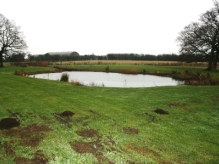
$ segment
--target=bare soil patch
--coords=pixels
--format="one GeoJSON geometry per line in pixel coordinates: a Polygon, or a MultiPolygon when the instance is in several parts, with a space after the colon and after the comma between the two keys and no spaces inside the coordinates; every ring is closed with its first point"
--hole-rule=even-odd
{"type": "Polygon", "coordinates": [[[43,140],[46,135],[45,133],[52,130],[45,125],[32,124],[27,126],[26,127],[13,129],[8,130],[3,133],[5,135],[10,136],[14,138],[19,140],[21,145],[25,146],[29,146],[34,147],[38,146],[41,140],[43,140]]]}
{"type": "Polygon", "coordinates": [[[97,159],[97,163],[101,163],[100,164],[104,163],[113,164],[113,162],[103,155],[104,150],[105,151],[109,152],[116,151],[115,147],[114,149],[115,143],[111,137],[107,136],[106,135],[104,139],[103,136],[102,136],[98,134],[98,131],[91,129],[84,129],[76,132],[77,134],[81,136],[90,138],[91,137],[96,137],[94,141],[86,142],[82,140],[82,141],[69,142],[73,150],[80,154],[86,153],[90,153],[91,154],[97,159]]]}
{"type": "Polygon", "coordinates": [[[4,149],[7,156],[14,156],[15,154],[14,150],[13,149],[13,145],[12,147],[13,143],[11,142],[5,142],[7,143],[3,143],[2,146],[4,149]]]}
{"type": "Polygon", "coordinates": [[[32,160],[27,158],[21,157],[16,157],[14,160],[15,163],[18,164],[32,164],[31,161],[32,160]]]}
{"type": "Polygon", "coordinates": [[[22,157],[16,157],[15,160],[14,160],[16,164],[47,164],[49,161],[44,154],[43,152],[44,151],[38,150],[34,153],[33,158],[30,159],[22,157]]]}
{"type": "Polygon", "coordinates": [[[124,133],[129,134],[138,134],[139,132],[139,130],[134,128],[128,127],[124,127],[123,130],[124,133]]]}
{"type": "Polygon", "coordinates": [[[133,161],[128,161],[125,163],[130,164],[145,164],[145,162],[143,163],[138,163],[140,162],[137,163],[133,161]]]}
{"type": "Polygon", "coordinates": [[[163,161],[160,154],[156,152],[155,151],[145,147],[141,147],[131,143],[129,144],[126,145],[126,146],[128,149],[133,151],[141,155],[146,157],[151,156],[152,156],[155,161],[159,163],[168,163],[170,162],[163,161]]]}
{"type": "Polygon", "coordinates": [[[104,156],[102,152],[103,152],[105,148],[103,144],[102,144],[100,139],[95,140],[97,141],[87,142],[79,141],[71,143],[70,144],[72,148],[73,149],[78,153],[82,154],[85,153],[89,153],[93,154],[96,158],[99,164],[105,163],[112,164],[114,163],[105,157],[104,156]]]}
{"type": "Polygon", "coordinates": [[[14,127],[16,127],[20,125],[20,123],[17,119],[13,118],[3,118],[0,122],[0,128],[1,130],[6,129],[10,129],[14,127]]]}
{"type": "Polygon", "coordinates": [[[100,154],[100,152],[99,153],[97,152],[102,150],[104,149],[104,147],[100,141],[99,140],[95,140],[97,141],[87,142],[79,141],[71,144],[72,148],[78,153],[91,153],[95,155],[95,156],[100,154]]]}
{"type": "Polygon", "coordinates": [[[162,109],[159,108],[154,111],[155,113],[164,115],[165,114],[170,114],[168,112],[162,109]]]}
{"type": "Polygon", "coordinates": [[[83,129],[85,130],[80,130],[75,132],[80,136],[84,137],[88,137],[89,138],[90,137],[94,137],[98,135],[98,132],[96,130],[92,129],[83,129]]]}
{"type": "Polygon", "coordinates": [[[148,156],[151,155],[157,157],[161,156],[159,154],[159,153],[156,152],[150,149],[144,147],[140,147],[133,144],[127,144],[126,147],[144,156],[148,156]]]}

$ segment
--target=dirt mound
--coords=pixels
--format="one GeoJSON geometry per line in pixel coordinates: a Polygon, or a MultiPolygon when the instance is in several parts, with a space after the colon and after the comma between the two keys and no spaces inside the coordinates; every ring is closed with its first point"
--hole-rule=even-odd
{"type": "Polygon", "coordinates": [[[60,112],[60,116],[65,117],[71,117],[76,113],[74,113],[70,111],[65,111],[61,113],[60,112]]]}
{"type": "Polygon", "coordinates": [[[138,134],[139,132],[139,130],[134,128],[128,127],[124,127],[123,130],[124,133],[129,134],[138,134]]]}
{"type": "Polygon", "coordinates": [[[154,111],[154,112],[158,114],[170,114],[168,112],[162,109],[159,109],[159,108],[154,111]]]}
{"type": "Polygon", "coordinates": [[[70,111],[65,111],[61,113],[53,113],[56,119],[61,123],[65,125],[70,128],[72,127],[71,121],[72,123],[72,116],[76,113],[74,113],[70,111]]]}
{"type": "Polygon", "coordinates": [[[8,129],[19,126],[20,124],[21,123],[14,118],[5,118],[1,120],[0,123],[0,129],[8,129]]]}
{"type": "Polygon", "coordinates": [[[75,132],[80,136],[85,137],[94,137],[98,135],[98,132],[96,130],[90,129],[86,129],[84,130],[80,130],[75,132]]]}

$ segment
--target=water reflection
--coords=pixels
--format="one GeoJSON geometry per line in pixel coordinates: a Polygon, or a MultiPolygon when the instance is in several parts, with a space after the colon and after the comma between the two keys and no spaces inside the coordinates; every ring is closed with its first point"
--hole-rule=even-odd
{"type": "Polygon", "coordinates": [[[32,77],[53,80],[59,80],[61,77],[62,73],[68,73],[69,75],[69,81],[77,81],[85,85],[90,86],[96,86],[115,87],[144,87],[167,86],[175,86],[183,84],[183,83],[184,82],[175,80],[169,77],[163,77],[151,75],[140,75],[142,74],[134,75],[115,73],[93,72],[92,72],[71,71],[71,72],[54,73],[38,74],[29,76],[32,77]]]}

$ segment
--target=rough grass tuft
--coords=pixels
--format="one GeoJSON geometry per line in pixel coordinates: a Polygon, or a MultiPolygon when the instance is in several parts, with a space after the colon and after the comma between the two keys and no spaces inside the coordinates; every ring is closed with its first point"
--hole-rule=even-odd
{"type": "Polygon", "coordinates": [[[27,74],[24,70],[20,69],[22,70],[18,71],[16,70],[14,73],[14,75],[23,76],[28,76],[28,72],[27,74]]]}
{"type": "Polygon", "coordinates": [[[67,73],[63,73],[61,76],[61,77],[60,81],[67,82],[69,81],[69,75],[67,73]]]}
{"type": "Polygon", "coordinates": [[[80,83],[82,82],[76,81],[72,81],[71,83],[77,86],[84,86],[84,84],[80,83]]]}

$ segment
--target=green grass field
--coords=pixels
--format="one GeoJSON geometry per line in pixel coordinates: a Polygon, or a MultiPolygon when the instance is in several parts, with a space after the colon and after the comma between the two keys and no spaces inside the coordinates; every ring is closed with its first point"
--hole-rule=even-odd
{"type": "MultiPolygon", "coordinates": [[[[219,86],[188,86],[166,87],[140,88],[116,88],[96,87],[76,86],[72,84],[58,81],[52,81],[19,76],[14,75],[14,71],[23,69],[26,72],[39,72],[54,71],[51,67],[6,67],[0,69],[0,120],[7,118],[14,118],[20,121],[20,125],[10,129],[0,129],[0,160],[2,164],[39,163],[63,164],[84,163],[118,163],[131,164],[135,163],[139,164],[152,163],[188,163],[194,164],[219,163],[219,86]],[[155,112],[156,108],[168,112],[168,114],[159,114],[155,112]]],[[[121,69],[125,68],[136,69],[144,69],[154,71],[167,71],[188,69],[191,71],[200,71],[204,68],[163,67],[148,66],[140,65],[109,65],[111,69],[121,69]]],[[[218,72],[214,72],[211,76],[219,77],[218,72]]],[[[88,65],[87,67],[98,67],[98,65],[88,65]]],[[[80,64],[78,67],[86,67],[80,64]]],[[[104,69],[105,65],[99,66],[104,69]]]]}

